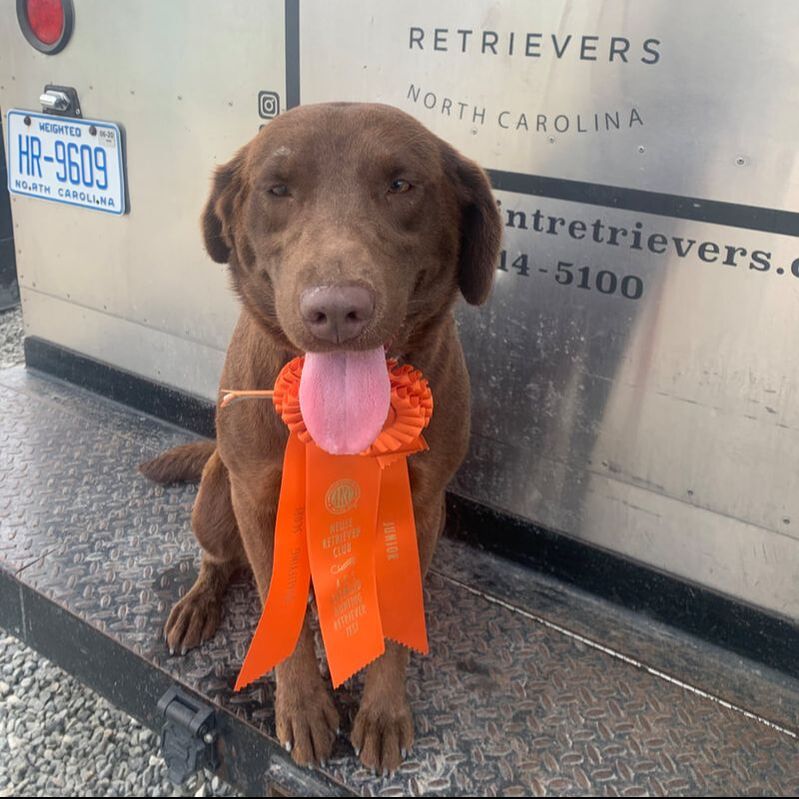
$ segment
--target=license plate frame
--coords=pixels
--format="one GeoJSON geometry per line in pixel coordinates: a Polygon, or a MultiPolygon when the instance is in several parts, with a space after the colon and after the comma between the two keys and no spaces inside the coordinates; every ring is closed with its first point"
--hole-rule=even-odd
{"type": "Polygon", "coordinates": [[[104,121],[39,113],[20,109],[9,109],[6,115],[8,189],[11,194],[31,197],[120,216],[126,212],[126,185],[121,130],[117,124],[104,121]]]}

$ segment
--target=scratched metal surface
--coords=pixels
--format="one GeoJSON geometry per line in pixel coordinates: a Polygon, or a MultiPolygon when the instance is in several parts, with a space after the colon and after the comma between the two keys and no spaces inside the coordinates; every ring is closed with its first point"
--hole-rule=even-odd
{"type": "MultiPolygon", "coordinates": [[[[408,682],[417,733],[413,754],[393,778],[377,779],[360,767],[343,735],[327,770],[332,778],[363,795],[481,795],[798,794],[799,790],[799,749],[791,736],[663,680],[535,621],[525,610],[529,597],[516,609],[461,583],[465,575],[478,573],[473,558],[484,558],[489,571],[500,568],[500,561],[446,544],[440,552],[458,562],[452,571],[441,556],[428,584],[427,603],[432,655],[413,659],[408,682]]],[[[164,489],[147,484],[135,471],[136,462],[188,437],[180,431],[75,388],[19,370],[0,371],[0,567],[145,659],[273,736],[272,683],[265,679],[238,696],[231,686],[259,611],[250,581],[243,579],[229,591],[223,625],[215,638],[183,658],[169,658],[159,633],[172,602],[192,584],[198,553],[187,523],[195,488],[164,489]]],[[[336,694],[346,733],[357,705],[358,681],[336,694]]]]}

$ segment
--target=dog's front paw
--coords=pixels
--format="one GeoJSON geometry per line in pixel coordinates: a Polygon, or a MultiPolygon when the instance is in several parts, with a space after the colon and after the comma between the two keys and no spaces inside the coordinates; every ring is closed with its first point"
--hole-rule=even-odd
{"type": "Polygon", "coordinates": [[[214,592],[201,585],[197,584],[173,607],[164,628],[164,634],[171,654],[185,654],[188,650],[197,646],[214,635],[221,619],[221,608],[219,596],[214,592]]]}
{"type": "Polygon", "coordinates": [[[406,698],[384,697],[371,701],[364,699],[355,719],[351,736],[351,742],[363,765],[381,775],[391,774],[397,769],[412,747],[413,739],[413,727],[412,714],[406,698]]]}
{"type": "Polygon", "coordinates": [[[276,725],[278,738],[285,749],[291,753],[293,759],[298,765],[305,766],[324,763],[330,757],[339,729],[339,717],[328,691],[320,681],[314,689],[299,689],[295,686],[285,686],[278,683],[275,702],[276,725]]]}

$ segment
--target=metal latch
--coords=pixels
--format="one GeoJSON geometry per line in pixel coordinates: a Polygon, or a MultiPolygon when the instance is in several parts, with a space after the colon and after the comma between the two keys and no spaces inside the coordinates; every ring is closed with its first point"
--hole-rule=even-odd
{"type": "Polygon", "coordinates": [[[200,702],[179,687],[172,685],[160,699],[157,706],[164,719],[160,739],[161,751],[169,770],[169,777],[176,785],[180,785],[204,767],[214,771],[218,766],[215,743],[217,736],[215,713],[213,708],[200,702]]]}
{"type": "Polygon", "coordinates": [[[49,84],[45,86],[44,91],[40,96],[39,100],[45,113],[61,116],[76,117],[83,117],[76,89],[69,87],[49,84]]]}

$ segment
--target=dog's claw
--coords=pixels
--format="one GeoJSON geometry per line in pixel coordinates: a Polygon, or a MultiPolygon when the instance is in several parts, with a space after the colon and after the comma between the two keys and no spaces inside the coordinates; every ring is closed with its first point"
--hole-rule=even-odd
{"type": "Polygon", "coordinates": [[[332,753],[334,742],[333,731],[339,724],[338,715],[329,692],[319,677],[318,683],[310,686],[278,680],[275,702],[275,714],[276,732],[278,740],[287,742],[284,747],[298,766],[313,767],[326,763],[332,753]]]}
{"type": "Polygon", "coordinates": [[[183,656],[189,651],[214,635],[221,616],[221,606],[218,586],[207,578],[198,578],[192,589],[173,606],[164,628],[164,633],[171,656],[183,656]]]}
{"type": "Polygon", "coordinates": [[[397,702],[392,702],[387,709],[376,702],[368,703],[363,702],[354,720],[351,740],[356,756],[360,758],[362,764],[379,778],[391,777],[400,766],[404,757],[411,748],[413,733],[412,717],[406,698],[397,711],[397,702]]]}

